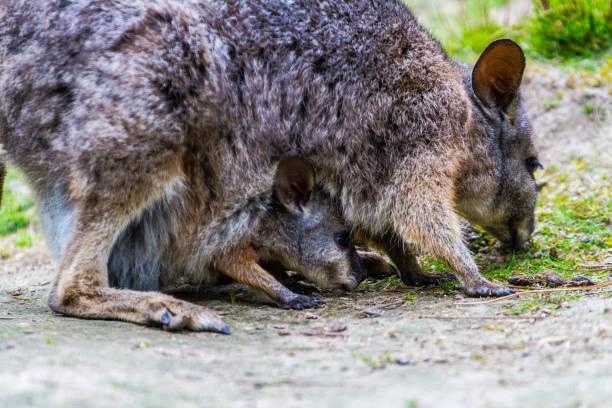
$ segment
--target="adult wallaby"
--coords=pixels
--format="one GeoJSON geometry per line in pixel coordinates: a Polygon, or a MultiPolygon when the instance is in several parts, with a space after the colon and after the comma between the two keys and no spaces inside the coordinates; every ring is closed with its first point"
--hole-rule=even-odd
{"type": "MultiPolygon", "coordinates": [[[[4,143],[10,159],[26,173],[37,195],[44,227],[62,260],[47,303],[54,311],[83,317],[118,318],[139,322],[162,322],[167,300],[156,294],[110,289],[107,280],[107,261],[118,235],[142,213],[170,196],[192,201],[188,208],[196,208],[200,254],[224,272],[240,281],[244,265],[251,265],[256,254],[239,246],[242,238],[258,224],[261,214],[252,211],[252,200],[271,187],[276,164],[283,156],[298,155],[313,163],[323,186],[340,201],[346,220],[387,250],[407,282],[420,280],[418,262],[402,245],[409,241],[446,260],[469,295],[504,295],[511,291],[482,278],[459,232],[458,214],[483,226],[511,247],[520,247],[532,232],[536,190],[533,172],[538,163],[530,135],[531,129],[520,102],[519,87],[525,63],[521,48],[510,40],[498,40],[486,48],[473,70],[452,60],[397,0],[296,1],[214,0],[203,1],[137,0],[108,2],[4,0],[0,5],[0,143],[4,143]]],[[[181,303],[172,303],[172,313],[207,322],[206,311],[181,303]]],[[[187,327],[219,329],[222,323],[216,322],[187,327]]]]}

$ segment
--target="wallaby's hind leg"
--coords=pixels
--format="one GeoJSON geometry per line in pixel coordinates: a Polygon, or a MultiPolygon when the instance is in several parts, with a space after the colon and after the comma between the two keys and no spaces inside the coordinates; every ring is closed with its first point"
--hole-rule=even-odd
{"type": "Polygon", "coordinates": [[[124,194],[120,191],[116,191],[114,201],[107,196],[102,199],[94,200],[95,194],[79,200],[75,211],[74,232],[69,239],[61,259],[59,271],[49,294],[48,303],[52,310],[68,315],[85,318],[122,320],[141,324],[162,326],[167,329],[174,330],[184,328],[194,330],[209,330],[229,334],[228,328],[215,313],[204,307],[155,292],[141,292],[108,288],[107,266],[108,258],[114,242],[122,229],[153,199],[158,198],[150,192],[160,191],[157,196],[164,190],[151,183],[149,188],[145,188],[142,183],[131,185],[133,192],[124,194]]]}

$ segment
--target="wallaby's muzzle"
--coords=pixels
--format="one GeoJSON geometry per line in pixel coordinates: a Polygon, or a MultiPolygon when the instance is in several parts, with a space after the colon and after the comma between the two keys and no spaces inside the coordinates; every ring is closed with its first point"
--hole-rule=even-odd
{"type": "Polygon", "coordinates": [[[535,227],[535,217],[532,215],[531,217],[518,223],[511,223],[509,228],[484,228],[501,242],[504,250],[509,252],[522,250],[530,239],[535,227]]]}
{"type": "Polygon", "coordinates": [[[348,279],[343,285],[343,289],[349,291],[353,291],[358,287],[360,283],[364,281],[367,276],[367,270],[362,263],[356,252],[354,252],[351,257],[351,274],[348,279]]]}

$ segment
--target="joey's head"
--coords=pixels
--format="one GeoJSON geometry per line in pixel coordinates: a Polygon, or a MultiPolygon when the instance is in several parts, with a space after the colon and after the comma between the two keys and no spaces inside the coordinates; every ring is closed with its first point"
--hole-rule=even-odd
{"type": "Polygon", "coordinates": [[[534,212],[537,196],[536,183],[534,177],[535,170],[542,167],[537,158],[537,153],[532,141],[532,127],[522,106],[519,89],[525,65],[525,57],[519,45],[508,39],[501,39],[493,42],[485,49],[471,72],[467,73],[466,83],[475,114],[474,146],[458,182],[457,191],[457,210],[469,220],[480,225],[496,237],[509,249],[520,249],[528,240],[534,228],[534,212]]]}
{"type": "Polygon", "coordinates": [[[273,203],[266,217],[262,218],[259,237],[262,260],[273,260],[282,263],[287,269],[292,270],[322,288],[342,288],[352,291],[367,275],[362,267],[351,239],[351,233],[342,216],[338,204],[331,197],[315,184],[313,167],[306,161],[298,157],[288,157],[280,161],[275,177],[273,203]]]}

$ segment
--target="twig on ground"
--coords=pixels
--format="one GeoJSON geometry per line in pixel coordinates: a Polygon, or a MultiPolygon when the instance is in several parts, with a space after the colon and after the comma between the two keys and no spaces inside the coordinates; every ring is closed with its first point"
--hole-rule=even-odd
{"type": "Polygon", "coordinates": [[[490,304],[518,297],[521,295],[528,294],[547,293],[551,292],[574,291],[588,291],[612,285],[612,281],[605,281],[607,282],[602,282],[595,285],[587,286],[564,287],[543,289],[529,290],[521,291],[516,293],[501,297],[484,301],[479,302],[475,302],[457,303],[457,305],[466,306],[481,305],[490,304]]]}
{"type": "Polygon", "coordinates": [[[608,270],[612,270],[612,264],[608,263],[602,263],[600,264],[579,264],[580,266],[593,270],[603,271],[608,270]]]}
{"type": "Polygon", "coordinates": [[[404,299],[400,299],[388,303],[376,306],[377,308],[382,309],[388,309],[401,306],[405,303],[407,303],[404,299]]]}
{"type": "Polygon", "coordinates": [[[511,319],[526,320],[540,320],[545,317],[539,316],[531,316],[509,315],[489,316],[477,315],[459,316],[437,315],[411,314],[403,315],[403,316],[421,319],[431,319],[454,320],[479,320],[483,319],[488,320],[511,319]]]}
{"type": "Polygon", "coordinates": [[[8,296],[14,299],[24,301],[28,301],[32,300],[30,298],[26,298],[22,297],[9,293],[8,296]]]}

